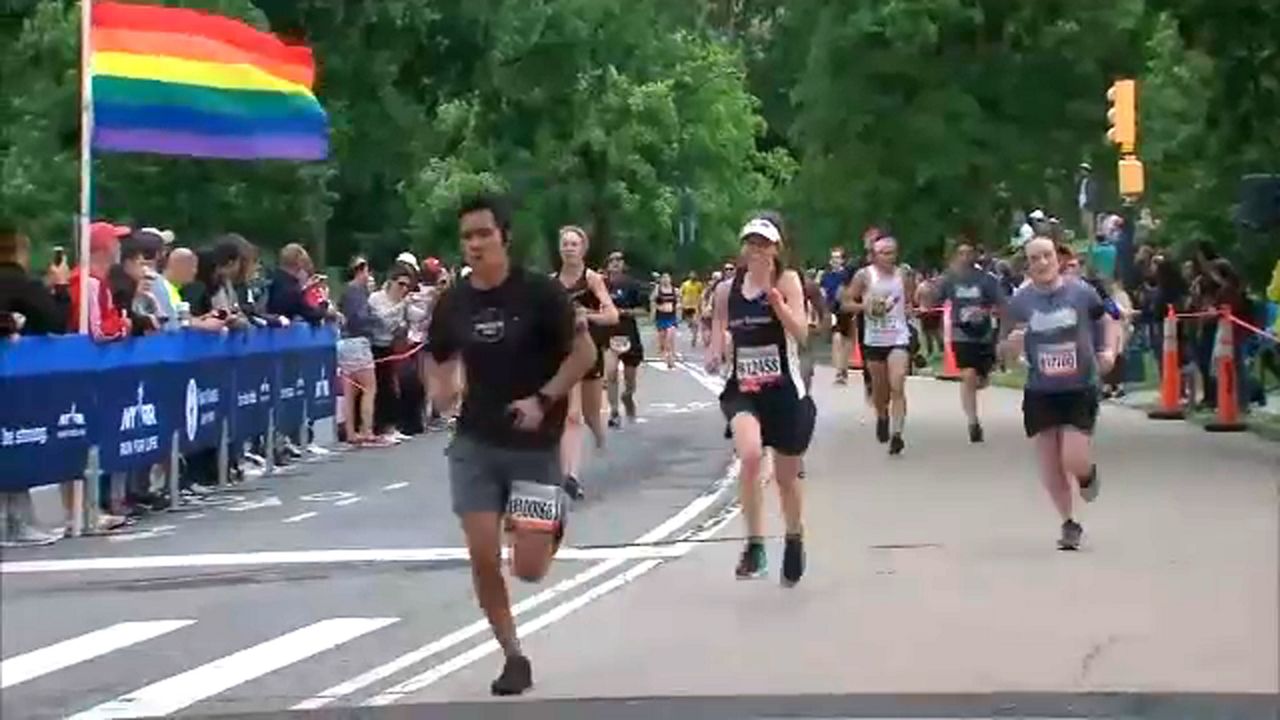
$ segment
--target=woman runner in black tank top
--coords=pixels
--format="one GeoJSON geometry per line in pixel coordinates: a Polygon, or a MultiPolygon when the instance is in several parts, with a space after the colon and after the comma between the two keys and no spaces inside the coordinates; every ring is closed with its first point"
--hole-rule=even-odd
{"type": "Polygon", "coordinates": [[[651,297],[651,319],[656,329],[659,343],[659,353],[669,368],[674,368],[675,349],[674,344],[679,321],[678,311],[679,295],[669,273],[663,272],[660,277],[651,297]]]}
{"type": "MultiPolygon", "coordinates": [[[[585,259],[589,240],[584,230],[574,226],[566,226],[560,230],[561,267],[556,276],[568,295],[580,319],[589,325],[593,339],[598,339],[599,335],[595,328],[617,324],[618,314],[601,275],[585,267],[585,259]]],[[[565,490],[573,498],[580,499],[586,496],[578,477],[581,463],[582,427],[584,423],[589,427],[598,447],[603,446],[605,436],[602,416],[603,394],[603,346],[597,341],[596,363],[569,395],[569,409],[565,429],[561,439],[560,451],[565,490]]]]}
{"type": "Polygon", "coordinates": [[[726,331],[730,335],[729,376],[719,402],[729,425],[740,464],[739,486],[748,539],[735,573],[739,579],[763,576],[766,564],[759,477],[765,448],[774,449],[774,471],[786,523],[782,581],[787,586],[796,584],[804,573],[804,558],[799,479],[803,458],[813,434],[816,410],[801,375],[799,350],[809,332],[802,281],[795,271],[783,268],[778,256],[784,240],[780,219],[766,214],[749,221],[742,231],[744,266],[717,288],[714,304],[714,327],[707,362],[709,372],[716,372],[723,354],[726,331]]]}

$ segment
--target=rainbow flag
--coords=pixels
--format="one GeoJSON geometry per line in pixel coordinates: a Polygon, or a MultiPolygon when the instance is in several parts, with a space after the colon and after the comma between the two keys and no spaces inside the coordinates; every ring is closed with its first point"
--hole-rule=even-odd
{"type": "Polygon", "coordinates": [[[328,118],[313,93],[315,66],[310,48],[289,45],[240,21],[187,9],[96,1],[92,8],[90,61],[94,118],[93,146],[100,150],[219,158],[317,160],[328,155],[328,118]]]}

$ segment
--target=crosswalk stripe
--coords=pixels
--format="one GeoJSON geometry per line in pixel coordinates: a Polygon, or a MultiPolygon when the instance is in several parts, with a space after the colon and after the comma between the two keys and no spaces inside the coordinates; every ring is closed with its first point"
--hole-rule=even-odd
{"type": "Polygon", "coordinates": [[[165,634],[192,624],[196,620],[157,620],[151,621],[123,622],[56,643],[0,662],[0,689],[8,688],[94,658],[165,634]]]}
{"type": "Polygon", "coordinates": [[[75,715],[71,720],[101,720],[107,718],[130,718],[164,716],[175,713],[200,701],[396,622],[399,618],[332,618],[315,623],[144,687],[75,715]]]}

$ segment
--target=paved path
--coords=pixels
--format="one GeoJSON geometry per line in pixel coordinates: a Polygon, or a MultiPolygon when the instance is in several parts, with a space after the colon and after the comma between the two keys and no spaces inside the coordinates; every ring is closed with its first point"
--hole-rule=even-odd
{"type": "Polygon", "coordinates": [[[740,529],[723,476],[730,459],[711,392],[717,383],[690,368],[674,372],[648,366],[640,388],[646,422],[618,432],[606,456],[591,462],[597,495],[574,513],[568,547],[543,587],[514,586],[539,684],[527,699],[494,704],[485,694],[499,663],[473,601],[447,496],[438,436],[387,451],[349,454],[291,477],[257,481],[238,507],[151,521],[174,528],[131,541],[87,539],[3,555],[0,595],[0,717],[101,717],[244,712],[262,718],[305,706],[319,717],[338,716],[482,718],[690,717],[1271,717],[1277,681],[1280,450],[1250,436],[1214,436],[1183,423],[1160,424],[1124,408],[1106,408],[1098,437],[1104,495],[1083,513],[1086,549],[1073,555],[1053,551],[1057,522],[1035,479],[1028,444],[1021,437],[1017,393],[993,389],[984,398],[989,443],[969,446],[952,383],[913,380],[906,455],[891,460],[874,440],[857,387],[833,390],[826,370],[818,374],[819,430],[808,465],[809,574],[799,587],[786,591],[775,582],[780,556],[773,546],[771,580],[741,584],[731,579],[740,529]],[[633,541],[691,537],[709,542],[628,546],[633,541]]]}

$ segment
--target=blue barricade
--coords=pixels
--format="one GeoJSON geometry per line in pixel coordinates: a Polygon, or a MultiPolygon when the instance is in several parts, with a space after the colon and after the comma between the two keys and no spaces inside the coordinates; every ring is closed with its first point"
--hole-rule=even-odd
{"type": "Polygon", "coordinates": [[[81,475],[91,446],[98,445],[101,468],[109,473],[141,468],[165,461],[176,429],[181,453],[217,447],[225,419],[233,442],[265,433],[273,411],[277,429],[288,433],[298,429],[305,418],[318,419],[333,416],[337,332],[331,327],[299,324],[279,329],[257,329],[225,335],[194,331],[162,334],[120,342],[96,343],[84,336],[39,337],[0,342],[0,491],[64,481],[81,475]]]}

